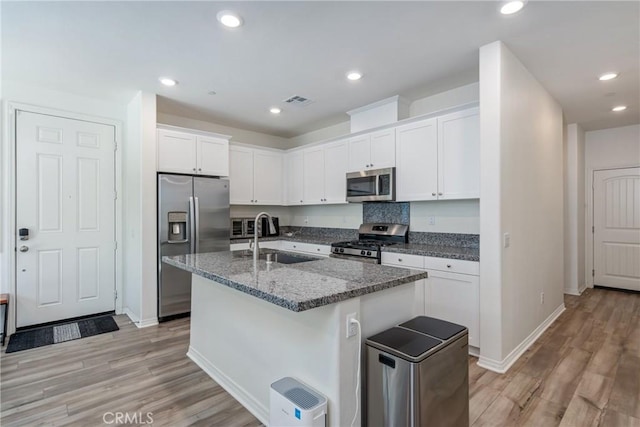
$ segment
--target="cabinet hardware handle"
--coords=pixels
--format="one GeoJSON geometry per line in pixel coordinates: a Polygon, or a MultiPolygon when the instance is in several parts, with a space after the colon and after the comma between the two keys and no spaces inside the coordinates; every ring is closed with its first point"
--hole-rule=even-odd
{"type": "Polygon", "coordinates": [[[434,192],[433,191],[432,196],[436,196],[436,193],[434,192]]]}
{"type": "Polygon", "coordinates": [[[439,192],[438,195],[441,196],[444,194],[441,192],[439,192]]]}
{"type": "Polygon", "coordinates": [[[198,171],[202,171],[202,169],[200,168],[198,168],[198,171]]]}
{"type": "Polygon", "coordinates": [[[300,200],[300,203],[304,202],[302,201],[304,200],[300,200]]]}
{"type": "Polygon", "coordinates": [[[259,202],[257,201],[259,200],[254,200],[255,203],[259,202]]]}
{"type": "Polygon", "coordinates": [[[317,248],[317,251],[320,251],[320,248],[317,248]]]}
{"type": "Polygon", "coordinates": [[[398,258],[398,261],[401,262],[404,260],[402,258],[398,258]]]}
{"type": "Polygon", "coordinates": [[[451,264],[447,264],[447,266],[446,264],[447,268],[451,268],[452,267],[451,264]]]}
{"type": "Polygon", "coordinates": [[[196,171],[196,168],[193,168],[193,171],[196,171]]]}
{"type": "Polygon", "coordinates": [[[373,167],[374,165],[375,164],[370,164],[370,167],[373,167]]]}

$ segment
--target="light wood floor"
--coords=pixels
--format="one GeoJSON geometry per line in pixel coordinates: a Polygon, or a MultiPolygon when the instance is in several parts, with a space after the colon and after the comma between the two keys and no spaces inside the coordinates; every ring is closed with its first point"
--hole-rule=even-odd
{"type": "MultiPolygon", "coordinates": [[[[0,361],[1,425],[73,425],[84,426],[103,425],[102,415],[108,412],[126,412],[143,416],[148,412],[153,413],[154,426],[256,426],[261,424],[186,357],[189,327],[187,318],[139,330],[124,316],[116,316],[121,331],[1,356],[0,361]]],[[[566,296],[567,310],[505,375],[500,375],[477,367],[475,358],[470,357],[470,417],[472,426],[567,426],[640,427],[640,295],[596,289],[587,291],[580,297],[566,296]]]]}

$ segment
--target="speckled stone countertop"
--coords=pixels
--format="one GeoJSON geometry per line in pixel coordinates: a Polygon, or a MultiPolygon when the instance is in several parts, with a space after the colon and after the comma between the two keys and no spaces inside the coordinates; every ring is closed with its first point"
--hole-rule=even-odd
{"type": "MultiPolygon", "coordinates": [[[[264,259],[259,260],[255,270],[250,251],[232,251],[163,257],[162,261],[169,264],[293,311],[298,312],[335,303],[352,298],[426,278],[427,272],[332,258],[318,258],[313,261],[291,264],[274,263],[267,265],[264,259]]],[[[294,253],[264,249],[261,253],[282,253],[296,257],[309,257],[294,253]]]]}
{"type": "MultiPolygon", "coordinates": [[[[450,246],[421,243],[411,243],[407,244],[400,244],[384,247],[381,252],[388,252],[410,254],[425,256],[454,259],[473,261],[479,261],[479,249],[471,247],[450,246]]],[[[325,245],[329,245],[334,242],[339,241],[334,238],[319,236],[299,235],[289,236],[282,235],[280,236],[260,238],[260,241],[289,241],[325,245]]],[[[233,239],[230,243],[247,243],[250,239],[233,239]]]]}
{"type": "Polygon", "coordinates": [[[381,252],[387,252],[409,254],[442,258],[472,261],[479,261],[479,248],[472,248],[453,246],[448,246],[424,244],[410,244],[400,244],[384,247],[381,252]]]}

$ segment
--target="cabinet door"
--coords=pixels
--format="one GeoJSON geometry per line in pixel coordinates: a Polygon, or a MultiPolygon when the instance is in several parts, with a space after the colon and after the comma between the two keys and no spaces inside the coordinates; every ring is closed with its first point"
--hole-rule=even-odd
{"type": "Polygon", "coordinates": [[[324,203],[324,149],[320,147],[318,148],[308,149],[303,152],[303,172],[304,176],[303,183],[304,189],[303,187],[304,202],[307,204],[319,204],[324,203]]]}
{"type": "Polygon", "coordinates": [[[480,197],[480,143],[479,110],[475,108],[470,110],[462,111],[438,118],[438,193],[439,199],[463,199],[480,197]]]}
{"type": "Polygon", "coordinates": [[[286,184],[286,201],[288,205],[299,205],[303,203],[303,182],[304,178],[303,169],[303,153],[300,151],[286,154],[286,169],[287,173],[286,184]]]}
{"type": "Polygon", "coordinates": [[[254,174],[253,165],[253,150],[242,147],[230,147],[230,168],[229,172],[230,190],[230,204],[253,204],[253,178],[254,174]]]}
{"type": "Polygon", "coordinates": [[[370,135],[364,135],[350,139],[348,143],[349,151],[348,155],[349,159],[348,170],[349,172],[356,171],[361,171],[370,168],[370,135]]]}
{"type": "Polygon", "coordinates": [[[425,121],[414,123],[396,128],[396,201],[425,200],[437,200],[437,136],[436,119],[430,119],[425,121]]]}
{"type": "Polygon", "coordinates": [[[348,146],[346,141],[326,146],[324,150],[324,181],[325,203],[346,203],[346,179],[348,151],[348,146]]]}
{"type": "Polygon", "coordinates": [[[426,281],[425,300],[425,315],[441,319],[462,325],[469,329],[469,345],[480,348],[479,325],[479,276],[443,272],[435,270],[428,270],[429,277],[426,281]]]}
{"type": "Polygon", "coordinates": [[[196,137],[189,134],[161,129],[157,130],[157,171],[162,172],[171,172],[192,174],[196,172],[196,137]]]}
{"type": "Polygon", "coordinates": [[[227,139],[198,136],[197,139],[197,174],[216,176],[229,176],[229,143],[227,139]]]}
{"type": "Polygon", "coordinates": [[[254,150],[253,159],[254,178],[253,193],[254,203],[261,205],[282,205],[282,185],[283,161],[282,154],[268,151],[254,150]]]}
{"type": "Polygon", "coordinates": [[[391,129],[382,131],[371,134],[370,141],[370,167],[374,169],[393,167],[396,166],[396,150],[395,129],[391,129]]]}

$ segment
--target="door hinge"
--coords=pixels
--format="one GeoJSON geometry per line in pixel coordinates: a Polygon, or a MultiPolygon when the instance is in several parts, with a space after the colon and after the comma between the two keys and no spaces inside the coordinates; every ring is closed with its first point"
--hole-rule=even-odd
{"type": "Polygon", "coordinates": [[[114,290],[114,299],[118,300],[117,299],[118,295],[117,293],[117,290],[114,290]]]}
{"type": "Polygon", "coordinates": [[[116,240],[114,243],[114,249],[117,250],[118,248],[118,243],[116,240]]]}
{"type": "Polygon", "coordinates": [[[118,195],[117,191],[114,191],[114,200],[117,200],[118,196],[118,195]]]}
{"type": "Polygon", "coordinates": [[[118,144],[117,141],[114,140],[114,150],[115,152],[118,148],[118,144]]]}
{"type": "Polygon", "coordinates": [[[595,277],[595,269],[593,269],[592,272],[592,277],[595,277]]]}
{"type": "Polygon", "coordinates": [[[595,226],[592,226],[592,233],[596,232],[595,231],[595,226]]]}

